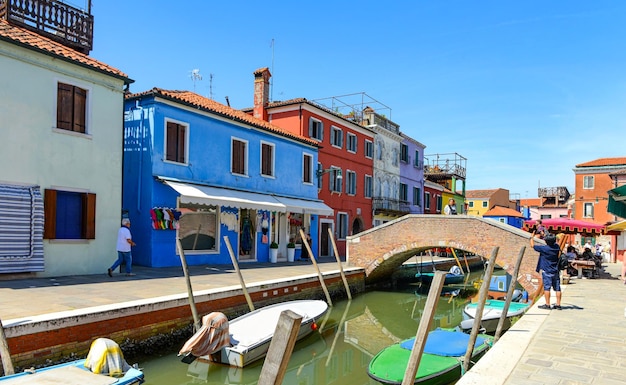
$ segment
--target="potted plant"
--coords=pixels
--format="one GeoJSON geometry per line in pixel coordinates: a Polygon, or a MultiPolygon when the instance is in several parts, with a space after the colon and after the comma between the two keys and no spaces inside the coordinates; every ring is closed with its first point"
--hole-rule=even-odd
{"type": "Polygon", "coordinates": [[[292,241],[290,241],[287,245],[287,252],[288,262],[294,262],[295,258],[295,243],[292,241]]]}
{"type": "Polygon", "coordinates": [[[270,245],[270,262],[272,263],[276,263],[277,261],[278,249],[278,245],[276,242],[272,242],[270,245]]]}

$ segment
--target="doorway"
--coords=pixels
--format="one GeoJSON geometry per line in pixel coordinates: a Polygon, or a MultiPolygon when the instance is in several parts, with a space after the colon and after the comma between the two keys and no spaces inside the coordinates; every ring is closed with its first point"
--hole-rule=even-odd
{"type": "Polygon", "coordinates": [[[248,209],[241,209],[240,212],[239,247],[238,259],[241,261],[255,260],[255,255],[256,233],[254,224],[256,219],[256,210],[248,209]]]}

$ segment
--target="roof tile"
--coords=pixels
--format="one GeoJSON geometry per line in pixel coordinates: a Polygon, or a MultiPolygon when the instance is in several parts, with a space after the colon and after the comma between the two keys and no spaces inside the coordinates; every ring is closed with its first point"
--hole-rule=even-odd
{"type": "Polygon", "coordinates": [[[43,36],[29,30],[12,25],[3,19],[0,19],[0,40],[10,41],[16,44],[21,45],[43,52],[52,56],[55,56],[77,64],[89,66],[96,70],[124,79],[128,83],[132,82],[125,73],[117,69],[99,61],[89,56],[74,50],[43,36]]]}
{"type": "Polygon", "coordinates": [[[609,166],[622,165],[626,166],[626,157],[616,157],[614,158],[601,158],[590,161],[583,163],[578,164],[574,167],[588,167],[609,166]]]}

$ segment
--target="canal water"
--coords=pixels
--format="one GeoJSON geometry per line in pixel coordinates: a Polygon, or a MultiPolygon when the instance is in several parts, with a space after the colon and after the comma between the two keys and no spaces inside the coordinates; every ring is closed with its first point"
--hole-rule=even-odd
{"type": "MultiPolygon", "coordinates": [[[[416,283],[406,283],[393,290],[370,291],[359,295],[350,301],[346,300],[337,302],[318,323],[318,330],[295,345],[283,383],[287,385],[344,385],[379,384],[367,376],[367,367],[374,355],[389,345],[414,336],[417,331],[427,298],[428,289],[416,283]]],[[[181,362],[176,351],[181,347],[177,346],[159,357],[152,357],[139,363],[146,376],[146,385],[221,384],[257,384],[263,364],[262,360],[242,369],[204,363],[197,360],[189,365],[181,362]]],[[[432,327],[456,327],[462,320],[463,308],[477,292],[471,283],[480,277],[480,272],[470,274],[466,285],[457,287],[453,292],[440,296],[432,327]]]]}

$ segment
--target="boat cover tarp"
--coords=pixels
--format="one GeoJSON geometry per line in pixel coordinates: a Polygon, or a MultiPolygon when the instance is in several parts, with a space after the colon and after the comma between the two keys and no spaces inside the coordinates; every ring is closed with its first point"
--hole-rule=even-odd
{"type": "MultiPolygon", "coordinates": [[[[442,356],[463,356],[466,352],[470,336],[469,334],[454,331],[440,330],[434,330],[428,335],[424,349],[424,353],[432,354],[442,356]]],[[[401,347],[408,350],[412,350],[416,338],[411,338],[411,339],[404,341],[400,344],[401,347]]],[[[476,348],[483,344],[484,340],[482,337],[478,336],[474,346],[476,348]]]]}
{"type": "Polygon", "coordinates": [[[118,344],[112,340],[105,338],[98,338],[92,342],[88,355],[85,362],[84,366],[96,374],[104,374],[115,377],[120,377],[131,368],[124,359],[123,354],[118,344]]]}
{"type": "Polygon", "coordinates": [[[24,375],[17,377],[3,377],[2,381],[8,385],[65,385],[70,384],[93,385],[111,385],[117,383],[119,379],[112,377],[100,375],[95,375],[87,371],[74,366],[69,365],[53,369],[54,370],[37,371],[32,374],[24,375]]]}
{"type": "Polygon", "coordinates": [[[209,355],[214,353],[225,347],[231,346],[229,331],[229,324],[228,319],[222,312],[213,312],[206,315],[202,318],[202,326],[184,345],[180,350],[179,355],[183,355],[189,353],[197,357],[209,355]]]}

